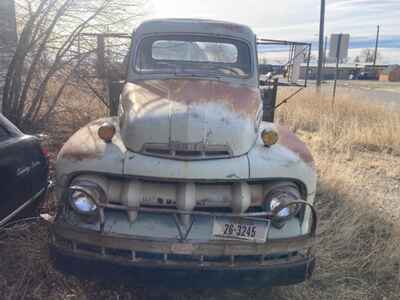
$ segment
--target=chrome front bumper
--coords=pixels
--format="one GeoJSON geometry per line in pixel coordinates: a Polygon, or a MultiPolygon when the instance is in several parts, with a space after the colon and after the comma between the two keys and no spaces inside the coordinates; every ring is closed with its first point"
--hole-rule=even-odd
{"type": "Polygon", "coordinates": [[[182,280],[186,281],[184,286],[214,286],[218,282],[218,286],[250,286],[291,284],[303,281],[311,275],[315,263],[311,252],[316,226],[313,220],[310,233],[291,237],[289,228],[296,225],[288,225],[287,238],[277,238],[277,233],[283,229],[270,230],[267,241],[262,243],[220,240],[210,239],[210,223],[215,214],[194,212],[193,222],[188,231],[181,231],[177,216],[169,210],[155,216],[153,212],[141,212],[137,220],[132,224],[126,221],[123,212],[107,212],[103,225],[94,223],[86,224],[77,218],[61,216],[50,225],[50,237],[51,251],[57,259],[58,265],[63,265],[78,275],[84,275],[89,270],[90,274],[106,274],[110,279],[108,266],[114,266],[133,272],[131,276],[124,274],[124,278],[135,277],[134,284],[141,286],[168,282],[168,286],[182,286],[182,280]],[[245,282],[235,282],[241,278],[247,278],[245,282]],[[105,268],[105,272],[96,270],[101,266],[105,268]],[[192,278],[192,284],[185,279],[192,278]]]}
{"type": "Polygon", "coordinates": [[[271,241],[264,244],[244,243],[222,241],[203,243],[177,242],[137,240],[121,235],[96,233],[90,230],[79,229],[66,225],[51,225],[51,252],[57,267],[66,272],[74,274],[84,278],[123,281],[130,285],[135,286],[193,287],[263,287],[275,285],[285,285],[299,283],[310,277],[313,271],[315,259],[311,253],[313,239],[309,236],[271,241]]]}

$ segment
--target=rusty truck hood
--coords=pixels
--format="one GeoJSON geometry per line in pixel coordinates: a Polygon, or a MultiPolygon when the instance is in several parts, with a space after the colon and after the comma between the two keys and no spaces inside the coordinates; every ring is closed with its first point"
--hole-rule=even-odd
{"type": "Polygon", "coordinates": [[[179,156],[187,158],[212,158],[207,155],[238,156],[247,153],[255,143],[257,130],[261,113],[261,103],[258,89],[230,83],[213,80],[187,79],[172,79],[170,80],[149,80],[126,84],[122,93],[121,136],[126,147],[131,151],[166,156],[179,156]]]}

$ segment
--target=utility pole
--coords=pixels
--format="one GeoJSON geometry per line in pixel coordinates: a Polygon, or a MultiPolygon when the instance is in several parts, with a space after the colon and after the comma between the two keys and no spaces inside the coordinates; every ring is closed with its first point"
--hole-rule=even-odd
{"type": "Polygon", "coordinates": [[[317,80],[316,85],[317,83],[317,88],[319,88],[321,84],[321,80],[322,68],[324,57],[324,33],[325,13],[325,0],[321,0],[320,20],[319,33],[319,48],[318,61],[317,76],[317,80]]]}
{"type": "Polygon", "coordinates": [[[376,66],[377,55],[378,53],[379,37],[380,29],[380,25],[377,25],[376,43],[375,46],[374,59],[373,64],[374,70],[376,66]]]}
{"type": "Polygon", "coordinates": [[[334,82],[333,91],[332,104],[332,108],[333,108],[336,95],[337,79],[338,81],[339,73],[339,64],[341,55],[340,54],[342,39],[343,34],[341,32],[338,37],[337,49],[336,56],[336,69],[334,82]]]}
{"type": "Polygon", "coordinates": [[[325,73],[327,61],[327,50],[328,42],[328,38],[329,37],[325,36],[324,52],[323,67],[324,73],[323,71],[321,75],[321,79],[322,81],[325,77],[325,73]]]}

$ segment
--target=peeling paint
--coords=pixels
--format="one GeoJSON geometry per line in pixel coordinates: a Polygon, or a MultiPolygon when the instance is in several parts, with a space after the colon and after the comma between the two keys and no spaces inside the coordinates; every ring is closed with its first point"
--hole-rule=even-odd
{"type": "Polygon", "coordinates": [[[185,79],[170,79],[166,80],[154,80],[142,81],[134,83],[127,83],[123,93],[123,104],[126,112],[132,108],[138,115],[145,108],[155,102],[165,99],[190,106],[212,102],[222,103],[233,112],[235,112],[246,118],[255,120],[261,104],[260,92],[258,88],[254,87],[243,86],[226,82],[211,80],[185,79]],[[136,94],[132,97],[132,93],[136,94]],[[128,101],[133,98],[133,101],[128,101]]]}
{"type": "Polygon", "coordinates": [[[229,148],[233,156],[241,155],[249,151],[257,137],[254,127],[257,122],[257,116],[262,107],[259,89],[241,85],[213,80],[187,79],[168,79],[166,80],[149,80],[127,83],[123,91],[121,99],[124,113],[121,117],[121,135],[127,147],[134,152],[140,152],[150,144],[158,144],[164,151],[173,150],[173,145],[196,145],[200,148],[223,146],[229,148]],[[236,132],[242,132],[242,137],[238,140],[236,132]]]}
{"type": "MultiPolygon", "coordinates": [[[[82,128],[75,133],[63,146],[58,155],[58,159],[63,160],[73,160],[78,161],[99,159],[103,157],[105,152],[109,148],[114,144],[108,144],[98,137],[98,128],[106,121],[113,123],[116,128],[118,128],[118,118],[110,118],[104,119],[104,118],[92,122],[82,128]]],[[[120,134],[116,134],[112,140],[118,140],[117,136],[120,134]]]]}
{"type": "MultiPolygon", "coordinates": [[[[105,143],[98,136],[97,131],[105,119],[95,121],[82,128],[70,138],[59,153],[57,164],[57,177],[60,187],[58,198],[62,194],[61,187],[69,184],[72,177],[97,183],[104,192],[104,201],[98,201],[100,219],[92,224],[82,222],[73,212],[64,218],[64,225],[59,217],[52,229],[52,234],[74,241],[74,254],[78,254],[76,245],[81,243],[99,246],[103,255],[108,248],[132,251],[129,259],[131,264],[136,264],[135,251],[146,251],[165,254],[163,264],[167,262],[169,254],[180,253],[200,256],[231,255],[229,266],[233,266],[234,255],[264,255],[272,251],[279,253],[295,250],[300,246],[308,245],[308,236],[301,236],[303,228],[308,229],[308,215],[302,225],[298,218],[291,218],[283,228],[270,228],[268,232],[268,243],[257,245],[250,243],[216,241],[211,228],[215,216],[204,217],[204,212],[195,212],[196,206],[212,212],[212,208],[229,208],[236,213],[245,213],[249,207],[263,203],[267,187],[277,181],[287,180],[304,183],[309,194],[307,199],[310,203],[315,196],[316,176],[312,156],[305,145],[292,133],[282,126],[276,126],[279,136],[278,144],[267,148],[260,140],[259,127],[275,128],[273,124],[261,122],[262,104],[255,71],[250,78],[237,81],[178,78],[160,80],[158,76],[151,79],[129,77],[121,95],[120,117],[106,119],[114,124],[116,131],[111,143],[105,143]],[[167,213],[153,210],[158,206],[166,207],[167,213]],[[193,244],[176,243],[186,240],[202,242],[193,244]],[[187,155],[197,155],[201,157],[196,161],[187,155]],[[185,228],[173,220],[179,217],[185,228]],[[186,156],[187,160],[178,160],[177,155],[186,156]],[[106,234],[97,235],[98,227],[106,234]],[[121,211],[126,211],[126,216],[122,218],[121,211]],[[200,216],[191,218],[190,213],[200,216]],[[187,233],[183,238],[182,231],[187,233]]],[[[228,33],[247,40],[255,52],[255,37],[249,28],[233,24],[184,21],[196,26],[198,31],[211,29],[212,34],[228,33]]],[[[176,27],[161,28],[170,31],[180,25],[180,29],[193,30],[191,26],[183,26],[172,20],[153,22],[139,28],[135,35],[135,40],[147,31],[151,33],[159,32],[155,25],[169,23],[176,27]]],[[[253,70],[257,69],[253,55],[253,70]]],[[[200,267],[205,267],[201,258],[200,267]]]]}
{"type": "Polygon", "coordinates": [[[314,160],[309,150],[305,144],[293,133],[287,128],[283,126],[279,125],[275,125],[276,128],[278,132],[279,138],[278,143],[286,147],[298,155],[305,162],[310,165],[314,168],[315,166],[314,160]]]}
{"type": "Polygon", "coordinates": [[[105,144],[102,140],[97,137],[97,131],[100,125],[94,124],[90,124],[84,127],[74,134],[64,145],[59,153],[58,158],[61,159],[75,160],[79,161],[86,160],[97,159],[101,157],[104,150],[105,144]]]}

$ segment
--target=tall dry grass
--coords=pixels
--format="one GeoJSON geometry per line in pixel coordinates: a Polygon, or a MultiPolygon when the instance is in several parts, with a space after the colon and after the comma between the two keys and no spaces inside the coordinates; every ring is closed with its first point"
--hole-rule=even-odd
{"type": "MultiPolygon", "coordinates": [[[[316,204],[320,218],[315,250],[317,265],[313,278],[305,283],[295,286],[275,289],[271,298],[264,290],[226,291],[204,290],[166,291],[172,299],[299,299],[390,300],[400,299],[400,143],[400,112],[360,99],[355,95],[338,96],[333,109],[329,99],[309,91],[282,106],[277,113],[277,121],[288,126],[298,134],[312,150],[315,158],[319,176],[316,204]]],[[[0,232],[0,255],[2,262],[0,272],[0,298],[13,299],[146,299],[144,290],[131,288],[127,285],[116,285],[109,282],[95,282],[83,281],[71,276],[65,276],[52,268],[47,252],[47,232],[45,223],[21,224],[10,230],[0,232]]],[[[52,126],[47,129],[51,138],[53,158],[61,145],[77,128],[94,119],[106,114],[103,106],[89,93],[72,88],[67,91],[51,122],[52,126]]]]}
{"type": "Polygon", "coordinates": [[[333,101],[330,95],[319,94],[310,88],[305,92],[291,101],[286,105],[281,106],[278,112],[278,121],[287,125],[295,131],[301,129],[310,132],[316,132],[320,137],[320,141],[323,145],[332,149],[343,151],[344,150],[349,151],[352,147],[359,148],[363,148],[367,150],[385,150],[399,152],[400,146],[400,107],[395,111],[392,106],[385,106],[385,103],[380,104],[363,99],[362,96],[355,92],[340,96],[333,101]]]}
{"type": "Polygon", "coordinates": [[[333,105],[330,97],[326,97],[309,90],[280,109],[277,113],[277,119],[291,128],[310,146],[315,157],[319,176],[318,193],[316,199],[316,204],[320,217],[319,231],[316,243],[317,267],[313,279],[296,287],[275,290],[276,299],[400,299],[400,294],[400,116],[400,103],[397,109],[358,98],[356,93],[338,97],[333,105]]]}

